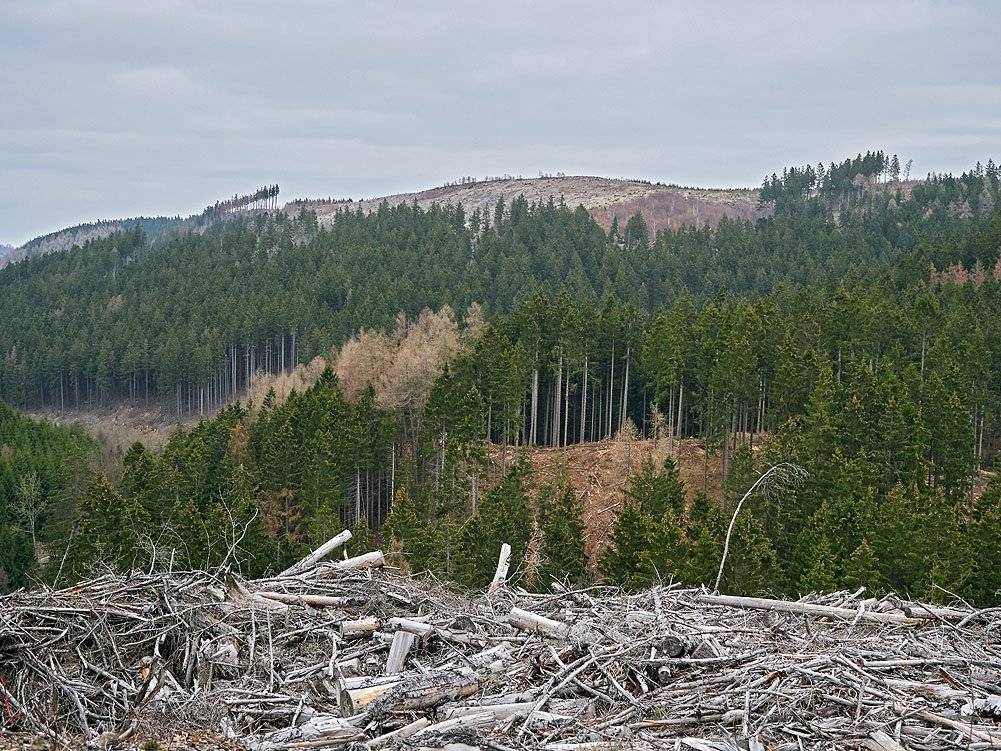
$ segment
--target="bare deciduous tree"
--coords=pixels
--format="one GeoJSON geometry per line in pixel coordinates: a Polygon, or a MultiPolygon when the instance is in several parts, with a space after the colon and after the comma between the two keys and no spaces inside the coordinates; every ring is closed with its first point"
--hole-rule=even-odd
{"type": "Polygon", "coordinates": [[[14,513],[31,537],[33,545],[37,547],[37,530],[41,518],[45,512],[46,500],[42,492],[41,483],[36,473],[32,472],[21,475],[18,479],[13,506],[14,513]]]}

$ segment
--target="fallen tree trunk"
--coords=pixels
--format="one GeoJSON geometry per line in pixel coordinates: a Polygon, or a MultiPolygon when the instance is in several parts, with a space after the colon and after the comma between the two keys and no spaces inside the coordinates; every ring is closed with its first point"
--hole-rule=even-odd
{"type": "Polygon", "coordinates": [[[381,628],[381,621],[377,618],[362,618],[364,619],[342,621],[339,626],[340,635],[344,639],[353,639],[369,637],[381,628]]]}
{"type": "MultiPolygon", "coordinates": [[[[405,677],[389,690],[379,693],[377,707],[373,705],[373,711],[380,712],[411,711],[432,708],[470,696],[479,690],[479,682],[476,674],[472,670],[458,669],[438,671],[424,675],[405,677]]],[[[359,706],[349,693],[347,707],[355,709],[359,706]]]]}
{"type": "Polygon", "coordinates": [[[698,599],[704,603],[731,607],[786,612],[810,616],[834,618],[844,620],[856,620],[884,624],[915,626],[927,622],[924,620],[896,614],[862,610],[855,610],[848,608],[763,598],[723,595],[701,594],[698,599]]]}
{"type": "Polygon", "coordinates": [[[518,629],[534,633],[538,633],[552,638],[565,640],[569,638],[570,628],[568,624],[553,620],[529,611],[514,607],[510,612],[508,620],[511,625],[518,629]]]}
{"type": "Polygon", "coordinates": [[[330,562],[322,566],[323,571],[329,573],[344,572],[361,569],[382,568],[385,564],[385,560],[383,552],[377,550],[340,561],[330,562]]]}
{"type": "Polygon", "coordinates": [[[351,598],[334,596],[307,594],[295,594],[265,591],[256,592],[261,597],[281,603],[289,604],[306,605],[313,607],[344,607],[352,602],[351,598]]]}
{"type": "Polygon", "coordinates": [[[352,533],[346,529],[339,533],[308,555],[285,570],[279,576],[281,577],[290,576],[305,572],[317,565],[322,559],[351,539],[352,533]]]}
{"type": "Polygon", "coordinates": [[[405,618],[395,617],[389,619],[386,623],[387,630],[396,631],[406,631],[420,637],[426,637],[430,635],[435,631],[435,627],[425,622],[405,618]]]}

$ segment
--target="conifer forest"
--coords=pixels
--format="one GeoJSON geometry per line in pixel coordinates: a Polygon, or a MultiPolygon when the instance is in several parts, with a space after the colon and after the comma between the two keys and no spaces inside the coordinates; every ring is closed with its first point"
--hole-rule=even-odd
{"type": "Polygon", "coordinates": [[[1001,605],[1001,480],[995,478],[1001,433],[1001,170],[989,159],[963,173],[914,179],[896,155],[874,150],[840,162],[785,168],[761,185],[762,220],[651,230],[640,213],[605,230],[585,209],[560,200],[498,202],[491,212],[455,204],[387,204],[369,214],[348,205],[324,223],[304,204],[280,207],[277,184],[209,207],[199,223],[133,224],[71,248],[28,257],[0,269],[0,586],[11,591],[38,581],[65,584],[106,571],[231,567],[252,578],[283,570],[347,526],[354,555],[379,546],[401,566],[475,589],[491,582],[501,544],[510,544],[512,578],[531,591],[553,581],[614,583],[633,590],[672,580],[735,594],[781,596],[864,587],[937,602],[961,598],[982,607],[1001,605]],[[655,443],[665,450],[624,476],[614,521],[605,538],[595,540],[580,494],[565,474],[541,480],[533,470],[532,453],[629,440],[655,443]],[[110,410],[122,405],[159,410],[177,425],[164,445],[109,448],[85,430],[28,415],[110,410]],[[701,447],[703,482],[680,476],[680,446],[701,447]],[[719,468],[720,484],[706,482],[710,461],[719,468]]]}

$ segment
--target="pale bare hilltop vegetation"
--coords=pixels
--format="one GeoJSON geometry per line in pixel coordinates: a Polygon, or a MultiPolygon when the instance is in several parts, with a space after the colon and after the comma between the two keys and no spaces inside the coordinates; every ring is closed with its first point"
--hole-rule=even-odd
{"type": "Polygon", "coordinates": [[[520,195],[530,202],[563,201],[570,207],[583,206],[606,230],[616,218],[622,226],[635,212],[642,214],[650,231],[687,225],[716,225],[724,215],[732,219],[753,221],[768,214],[768,208],[760,205],[758,191],[751,189],[722,189],[690,188],[643,181],[589,176],[559,176],[534,178],[509,178],[462,182],[420,191],[360,200],[334,199],[314,199],[286,204],[286,211],[295,211],[304,206],[316,212],[321,223],[331,223],[339,211],[348,210],[374,211],[385,202],[391,206],[414,203],[425,209],[434,204],[461,204],[468,215],[477,209],[491,215],[500,198],[508,204],[520,195]]]}

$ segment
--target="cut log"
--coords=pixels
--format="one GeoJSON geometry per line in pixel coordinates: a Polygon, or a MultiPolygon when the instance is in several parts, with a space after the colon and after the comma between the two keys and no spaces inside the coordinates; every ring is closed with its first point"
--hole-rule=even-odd
{"type": "Polygon", "coordinates": [[[405,631],[421,637],[426,637],[435,631],[435,627],[424,622],[405,618],[393,617],[386,622],[386,628],[391,631],[405,631]]]}
{"type": "Polygon", "coordinates": [[[258,596],[281,603],[301,605],[307,605],[311,607],[343,607],[351,604],[353,598],[322,595],[304,594],[301,595],[277,592],[262,591],[256,593],[258,596]]]}
{"type": "Polygon", "coordinates": [[[553,620],[519,608],[513,607],[509,615],[509,621],[511,625],[518,629],[547,636],[552,638],[566,640],[569,636],[570,629],[568,624],[553,620]]]}
{"type": "Polygon", "coordinates": [[[481,670],[487,670],[491,672],[498,671],[502,669],[511,661],[512,657],[511,651],[508,645],[504,644],[498,645],[469,656],[467,659],[469,663],[474,669],[481,670]]]}
{"type": "Polygon", "coordinates": [[[400,679],[377,683],[371,683],[353,688],[346,688],[341,691],[338,697],[339,706],[342,712],[347,715],[355,715],[363,708],[402,685],[400,679]]]}
{"type": "Polygon", "coordinates": [[[398,729],[369,740],[366,744],[367,748],[372,749],[379,749],[391,743],[396,743],[412,736],[430,725],[430,721],[426,718],[420,718],[398,729]]]}
{"type": "Polygon", "coordinates": [[[495,721],[517,716],[524,716],[531,712],[536,703],[535,700],[515,703],[486,705],[482,704],[468,705],[461,704],[444,706],[438,709],[437,714],[441,719],[449,719],[487,712],[491,713],[495,721]]]}
{"type": "Polygon", "coordinates": [[[380,628],[381,624],[380,620],[376,618],[364,618],[362,619],[345,621],[341,622],[339,628],[341,637],[344,639],[364,638],[369,637],[380,628]]]}
{"type": "Polygon", "coordinates": [[[842,620],[856,620],[885,624],[914,626],[915,625],[927,624],[927,620],[914,618],[891,613],[876,612],[840,607],[762,598],[722,595],[701,594],[699,600],[706,603],[731,607],[786,612],[810,616],[834,618],[842,620]]]}
{"type": "Polygon", "coordinates": [[[385,671],[387,675],[396,675],[401,673],[409,652],[414,642],[417,638],[414,634],[408,631],[401,630],[394,633],[389,655],[387,659],[385,671]]]}
{"type": "Polygon", "coordinates": [[[327,564],[327,571],[335,572],[346,571],[370,568],[382,568],[385,564],[385,560],[383,552],[377,550],[340,561],[338,561],[327,564]]]}
{"type": "Polygon", "coordinates": [[[352,533],[346,529],[336,535],[307,556],[294,564],[281,573],[280,576],[289,576],[305,572],[317,565],[322,559],[351,539],[352,533]]]}
{"type": "MultiPolygon", "coordinates": [[[[410,711],[432,708],[470,696],[479,691],[479,684],[476,674],[467,669],[447,669],[405,679],[388,691],[381,692],[378,696],[378,710],[391,712],[410,711]]],[[[348,701],[342,705],[342,710],[354,714],[360,705],[355,702],[355,696],[348,692],[348,696],[341,696],[348,701]]]]}
{"type": "Polygon", "coordinates": [[[488,711],[481,712],[453,718],[430,725],[415,733],[412,737],[418,738],[424,735],[442,735],[460,730],[474,730],[480,728],[490,727],[495,721],[494,715],[488,711]]]}

